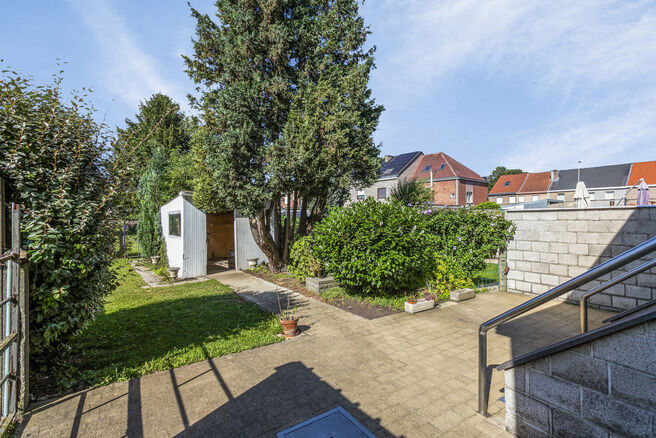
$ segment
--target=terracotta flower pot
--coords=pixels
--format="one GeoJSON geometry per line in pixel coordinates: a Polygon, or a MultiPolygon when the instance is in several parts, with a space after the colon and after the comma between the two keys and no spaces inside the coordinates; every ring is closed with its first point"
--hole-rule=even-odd
{"type": "Polygon", "coordinates": [[[407,299],[407,302],[410,304],[415,304],[417,303],[417,299],[407,299]]]}
{"type": "Polygon", "coordinates": [[[283,336],[286,338],[290,338],[298,335],[298,317],[290,320],[285,320],[281,319],[280,321],[282,328],[283,336]]]}

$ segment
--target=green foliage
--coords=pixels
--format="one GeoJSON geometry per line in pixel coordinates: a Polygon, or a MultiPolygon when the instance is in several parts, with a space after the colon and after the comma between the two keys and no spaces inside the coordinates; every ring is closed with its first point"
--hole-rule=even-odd
{"type": "Polygon", "coordinates": [[[250,0],[217,0],[217,20],[191,9],[197,23],[193,57],[185,57],[189,76],[204,89],[197,106],[202,112],[211,140],[205,143],[205,153],[200,155],[207,171],[200,174],[196,186],[205,186],[207,192],[197,195],[201,205],[219,205],[237,209],[250,217],[256,241],[268,258],[274,271],[280,271],[287,262],[291,245],[297,235],[304,236],[324,214],[329,203],[339,204],[346,190],[355,183],[368,184],[376,178],[379,167],[378,151],[372,136],[383,108],[372,99],[367,80],[373,66],[373,49],[363,49],[369,31],[360,15],[357,0],[294,0],[287,2],[266,2],[266,6],[255,8],[250,0]],[[295,211],[300,212],[298,224],[282,225],[279,200],[286,194],[292,195],[295,211]]]}
{"type": "Polygon", "coordinates": [[[434,249],[438,243],[436,237],[428,231],[426,218],[416,209],[400,205],[378,202],[369,198],[346,208],[336,208],[321,222],[315,228],[312,235],[315,243],[313,252],[325,265],[327,271],[347,290],[365,294],[403,293],[407,291],[413,291],[424,284],[434,270],[436,261],[434,249]]]}
{"type": "Polygon", "coordinates": [[[431,201],[432,193],[424,184],[418,181],[401,178],[391,190],[391,200],[401,203],[405,205],[412,204],[412,205],[421,204],[431,201]]]}
{"type": "Polygon", "coordinates": [[[473,207],[473,209],[478,210],[499,210],[501,209],[500,205],[495,202],[491,201],[485,201],[485,202],[478,204],[477,205],[473,207]]]}
{"type": "Polygon", "coordinates": [[[213,280],[168,287],[142,289],[143,281],[131,268],[127,260],[119,260],[116,266],[121,284],[108,296],[105,311],[72,339],[71,359],[78,369],[70,378],[85,385],[97,386],[138,377],[158,371],[169,369],[277,342],[280,326],[274,316],[261,310],[255,305],[238,297],[231,289],[213,280]]]}
{"type": "Polygon", "coordinates": [[[503,212],[491,210],[478,210],[470,208],[461,208],[457,209],[442,209],[428,210],[424,212],[427,220],[427,228],[431,234],[437,238],[436,252],[440,255],[455,260],[470,278],[485,268],[485,259],[494,257],[498,250],[505,250],[509,241],[513,237],[515,228],[511,221],[507,220],[503,212]]]}
{"type": "Polygon", "coordinates": [[[319,275],[322,270],[320,265],[314,256],[312,251],[314,244],[311,236],[305,236],[298,239],[293,245],[291,251],[291,262],[288,266],[288,270],[298,281],[304,281],[307,277],[319,275]]]}
{"type": "Polygon", "coordinates": [[[488,189],[491,190],[501,175],[506,175],[518,174],[525,173],[520,169],[508,169],[503,166],[498,166],[490,173],[489,178],[488,189]]]}
{"type": "Polygon", "coordinates": [[[474,284],[469,276],[460,266],[456,261],[449,257],[437,256],[437,264],[429,282],[427,284],[429,292],[434,294],[440,301],[445,301],[449,299],[450,295],[450,291],[463,288],[473,288],[474,284]]]}
{"type": "Polygon", "coordinates": [[[60,343],[64,343],[102,308],[103,298],[114,287],[114,276],[109,268],[113,255],[114,231],[119,228],[116,219],[116,193],[122,190],[122,172],[113,164],[108,148],[115,141],[105,127],[94,122],[92,107],[78,95],[73,95],[70,102],[65,102],[60,91],[61,76],[56,76],[53,84],[34,86],[30,80],[22,78],[15,73],[4,71],[0,79],[0,175],[8,184],[8,199],[24,206],[21,227],[22,237],[30,263],[30,279],[32,286],[30,297],[30,336],[33,358],[48,358],[47,353],[60,343]]]}
{"type": "Polygon", "coordinates": [[[163,242],[160,215],[160,208],[162,199],[162,195],[160,190],[162,183],[162,177],[166,169],[166,157],[163,148],[155,148],[153,156],[147,169],[140,179],[138,190],[140,211],[137,229],[137,237],[141,254],[145,257],[158,255],[163,242]]]}
{"type": "Polygon", "coordinates": [[[395,294],[362,295],[352,291],[348,291],[341,287],[335,287],[321,292],[321,298],[326,300],[329,302],[335,300],[354,300],[366,303],[375,307],[390,308],[402,311],[406,300],[406,296],[395,294]]]}

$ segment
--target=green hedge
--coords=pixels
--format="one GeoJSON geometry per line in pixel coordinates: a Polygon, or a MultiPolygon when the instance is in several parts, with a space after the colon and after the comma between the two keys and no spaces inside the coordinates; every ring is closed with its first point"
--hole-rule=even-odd
{"type": "Polygon", "coordinates": [[[424,284],[436,267],[436,259],[434,249],[438,243],[437,239],[430,231],[425,217],[417,209],[397,204],[381,203],[370,198],[346,208],[334,208],[327,217],[314,228],[312,235],[314,242],[313,253],[325,266],[327,272],[334,276],[342,287],[364,294],[385,293],[402,293],[414,290],[424,284]]]}

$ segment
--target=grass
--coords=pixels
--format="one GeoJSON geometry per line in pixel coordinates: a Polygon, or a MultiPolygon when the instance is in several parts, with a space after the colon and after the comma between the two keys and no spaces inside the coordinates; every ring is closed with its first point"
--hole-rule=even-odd
{"type": "Polygon", "coordinates": [[[479,273],[472,279],[477,287],[479,287],[494,283],[498,283],[499,279],[498,272],[498,264],[494,263],[485,263],[486,266],[484,270],[479,273]]]}
{"type": "Polygon", "coordinates": [[[275,316],[264,312],[254,304],[243,300],[227,287],[213,280],[168,287],[141,289],[144,283],[138,274],[132,270],[127,260],[117,261],[117,269],[120,279],[120,285],[107,297],[104,312],[73,339],[71,355],[75,358],[73,372],[68,372],[70,380],[82,380],[88,385],[99,386],[249,349],[277,342],[280,328],[275,316]]]}

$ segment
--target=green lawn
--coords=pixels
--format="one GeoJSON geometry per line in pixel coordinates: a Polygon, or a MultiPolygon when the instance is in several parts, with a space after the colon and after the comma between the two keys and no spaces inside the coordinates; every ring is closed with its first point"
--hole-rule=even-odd
{"type": "Polygon", "coordinates": [[[494,263],[486,263],[486,268],[482,271],[473,279],[474,283],[477,287],[483,287],[488,284],[494,283],[498,283],[498,264],[494,263]]]}
{"type": "Polygon", "coordinates": [[[213,280],[170,287],[142,289],[144,284],[139,275],[132,270],[127,260],[121,260],[116,264],[121,284],[107,298],[104,312],[78,335],[73,339],[71,357],[76,358],[72,373],[67,373],[72,380],[77,380],[74,376],[93,386],[106,384],[131,378],[265,345],[279,341],[280,328],[275,316],[264,312],[254,304],[243,300],[227,287],[213,280]]]}

